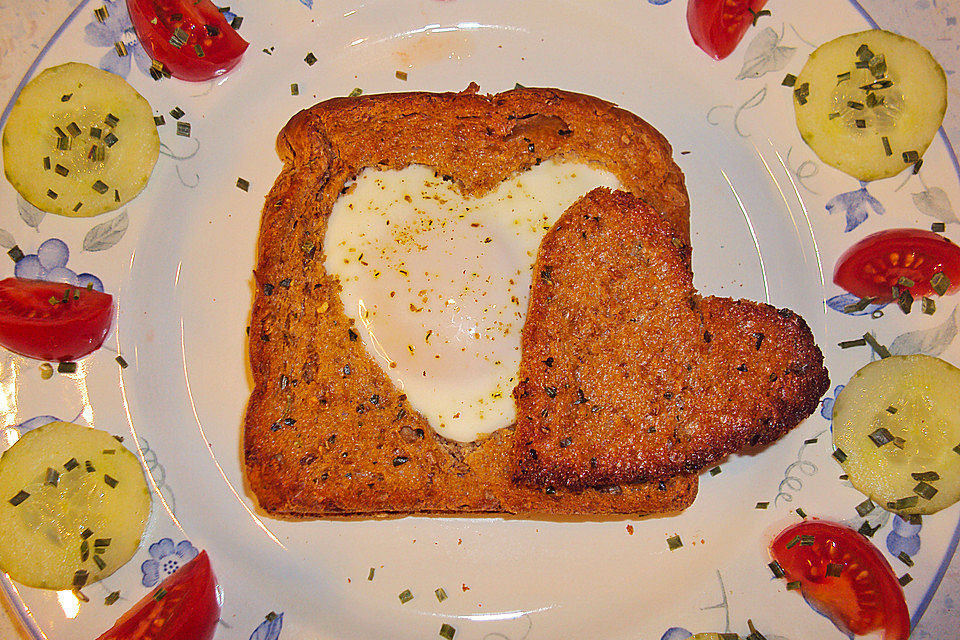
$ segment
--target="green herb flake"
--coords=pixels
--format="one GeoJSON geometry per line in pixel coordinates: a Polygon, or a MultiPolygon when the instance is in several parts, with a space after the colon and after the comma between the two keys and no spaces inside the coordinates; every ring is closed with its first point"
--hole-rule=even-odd
{"type": "Polygon", "coordinates": [[[398,69],[395,73],[395,77],[400,80],[403,81],[407,81],[408,77],[408,73],[404,71],[398,69]]]}
{"type": "Polygon", "coordinates": [[[898,306],[904,314],[910,314],[914,300],[913,295],[907,290],[903,290],[897,298],[898,306]]]}
{"type": "Polygon", "coordinates": [[[97,538],[94,542],[94,547],[108,547],[111,543],[112,539],[110,538],[97,538]]]}
{"type": "Polygon", "coordinates": [[[111,113],[108,113],[106,117],[104,118],[104,122],[110,127],[115,127],[119,124],[120,120],[119,118],[111,113]]]}
{"type": "Polygon", "coordinates": [[[75,572],[72,583],[74,588],[77,589],[82,588],[86,583],[88,579],[88,573],[85,569],[80,569],[75,572]]]}
{"type": "Polygon", "coordinates": [[[709,472],[711,476],[715,476],[719,475],[722,471],[720,467],[719,466],[715,466],[709,470],[709,472]]]}
{"type": "Polygon", "coordinates": [[[870,513],[875,509],[875,504],[869,498],[860,503],[855,508],[857,512],[860,517],[864,517],[870,513]]]}
{"type": "Polygon", "coordinates": [[[838,462],[842,463],[847,460],[847,456],[840,448],[836,448],[832,455],[838,462]]]}
{"type": "Polygon", "coordinates": [[[67,373],[67,374],[76,372],[77,368],[77,364],[74,362],[60,362],[57,366],[57,372],[60,373],[67,373]]]}
{"type": "Polygon", "coordinates": [[[828,563],[825,570],[825,575],[831,577],[839,577],[843,571],[844,565],[837,563],[828,563]]]}
{"type": "Polygon", "coordinates": [[[930,278],[930,284],[934,291],[941,297],[945,295],[950,286],[950,280],[948,276],[941,272],[937,272],[930,278]]]}
{"type": "Polygon", "coordinates": [[[919,503],[919,495],[913,495],[893,501],[887,503],[887,507],[889,510],[896,511],[914,507],[919,503]]]}
{"type": "Polygon", "coordinates": [[[857,101],[850,100],[845,104],[852,109],[857,110],[863,110],[865,106],[864,104],[857,101]]]}
{"type": "Polygon", "coordinates": [[[230,23],[231,28],[235,30],[239,30],[242,24],[243,20],[243,16],[235,16],[230,23]]]}
{"type": "Polygon", "coordinates": [[[446,600],[448,596],[444,589],[442,587],[435,590],[435,595],[438,601],[438,602],[442,602],[446,600]]]}
{"type": "Polygon", "coordinates": [[[113,478],[110,475],[106,474],[104,476],[104,481],[110,488],[114,488],[118,485],[119,481],[113,478]]]}
{"type": "Polygon", "coordinates": [[[799,536],[799,542],[800,546],[813,546],[815,542],[815,536],[812,534],[804,534],[799,536]]]}
{"type": "Polygon", "coordinates": [[[292,96],[298,96],[299,94],[299,87],[298,83],[291,83],[290,88],[290,92],[292,96]]]}
{"type": "Polygon", "coordinates": [[[889,140],[887,136],[881,137],[881,141],[883,145],[884,152],[886,156],[892,156],[892,149],[889,140]]]}
{"type": "Polygon", "coordinates": [[[109,189],[108,185],[107,185],[98,179],[92,184],[92,189],[102,196],[109,189]]]}
{"type": "Polygon", "coordinates": [[[875,298],[869,297],[859,298],[859,301],[844,306],[843,311],[846,314],[857,313],[864,310],[872,303],[875,298]]]}
{"type": "Polygon", "coordinates": [[[360,96],[363,92],[362,88],[359,87],[355,87],[348,95],[348,97],[352,97],[351,98],[360,96]]]}
{"type": "Polygon", "coordinates": [[[48,486],[56,487],[59,483],[60,473],[55,469],[51,467],[48,467],[46,473],[44,484],[48,486]]]}
{"type": "Polygon", "coordinates": [[[121,369],[125,369],[129,366],[127,362],[121,355],[117,355],[115,359],[121,368],[121,369]]]}
{"type": "Polygon", "coordinates": [[[23,503],[26,499],[30,497],[30,494],[24,490],[20,490],[17,494],[7,501],[13,506],[18,506],[23,503]]]}
{"type": "Polygon", "coordinates": [[[667,539],[667,543],[668,547],[671,551],[677,550],[683,546],[682,540],[678,534],[677,534],[667,539]]]}
{"type": "Polygon", "coordinates": [[[902,153],[902,159],[905,164],[913,164],[917,162],[920,158],[919,153],[915,150],[910,150],[902,153]]]}
{"type": "Polygon", "coordinates": [[[47,192],[47,196],[51,199],[56,200],[58,197],[58,193],[50,189],[48,189],[47,192]]]}
{"type": "Polygon", "coordinates": [[[303,61],[309,66],[311,66],[317,62],[317,58],[312,52],[308,52],[303,61]]]}
{"type": "Polygon", "coordinates": [[[76,458],[72,458],[65,463],[64,462],[64,467],[67,471],[71,471],[76,468],[80,466],[76,458]]]}
{"type": "Polygon", "coordinates": [[[775,578],[785,578],[785,573],[782,567],[777,560],[775,560],[767,564],[775,578]]]}
{"type": "Polygon", "coordinates": [[[787,73],[781,82],[781,85],[787,87],[794,87],[797,79],[795,75],[787,73]]]}
{"type": "Polygon", "coordinates": [[[163,115],[162,114],[160,115],[154,116],[154,120],[155,124],[157,127],[165,125],[165,119],[163,115]]]}
{"type": "Polygon", "coordinates": [[[115,145],[120,139],[112,132],[110,132],[102,138],[107,147],[111,147],[115,145]]]}
{"type": "Polygon", "coordinates": [[[808,445],[812,445],[817,443],[818,442],[818,438],[814,437],[815,438],[809,438],[805,440],[804,440],[803,444],[808,445]]]}
{"type": "Polygon", "coordinates": [[[921,301],[921,312],[926,315],[933,315],[936,311],[936,304],[934,300],[928,297],[924,296],[921,301]]]}
{"type": "Polygon", "coordinates": [[[183,137],[190,137],[191,133],[191,124],[186,122],[177,122],[176,134],[183,137]]]}
{"type": "Polygon", "coordinates": [[[926,500],[930,500],[938,493],[938,489],[932,485],[924,481],[920,481],[913,489],[915,493],[926,500]]]}
{"type": "Polygon", "coordinates": [[[453,640],[456,633],[456,628],[444,622],[441,627],[438,635],[446,640],[453,640]]]}
{"type": "Polygon", "coordinates": [[[85,468],[88,473],[92,473],[96,470],[94,465],[93,465],[92,461],[86,459],[85,464],[85,468]]]}
{"type": "Polygon", "coordinates": [[[404,604],[408,602],[414,598],[412,592],[408,589],[403,590],[398,596],[401,603],[404,604]]]}
{"type": "Polygon", "coordinates": [[[100,555],[94,555],[93,558],[94,563],[97,565],[98,569],[102,571],[106,566],[106,562],[102,559],[100,555]]]}
{"type": "Polygon", "coordinates": [[[901,586],[905,586],[910,583],[913,579],[909,573],[906,573],[898,578],[898,581],[901,586]]]}
{"type": "Polygon", "coordinates": [[[374,579],[375,571],[375,567],[371,567],[369,570],[367,578],[368,581],[373,581],[374,579]]]}
{"type": "Polygon", "coordinates": [[[943,222],[935,222],[931,224],[931,231],[938,233],[944,232],[946,228],[946,224],[943,222]]]}
{"type": "Polygon", "coordinates": [[[120,591],[114,591],[107,595],[104,600],[104,605],[109,606],[115,603],[119,600],[120,595],[120,591]]]}
{"type": "Polygon", "coordinates": [[[185,111],[177,105],[174,109],[170,110],[169,114],[177,121],[185,115],[185,111]]]}
{"type": "Polygon", "coordinates": [[[911,477],[915,480],[920,481],[930,482],[934,482],[940,480],[940,476],[938,472],[934,471],[928,471],[924,472],[915,472],[911,473],[911,477]]]}
{"type": "Polygon", "coordinates": [[[242,177],[238,177],[236,182],[236,186],[240,189],[246,192],[249,190],[250,182],[242,177]]]}
{"type": "Polygon", "coordinates": [[[807,518],[807,514],[805,512],[802,508],[797,508],[795,511],[801,518],[805,519],[807,518]]]}
{"type": "Polygon", "coordinates": [[[797,580],[798,581],[793,581],[787,582],[786,587],[787,590],[800,590],[801,586],[801,581],[797,580]]]}
{"type": "Polygon", "coordinates": [[[755,506],[755,509],[762,510],[766,510],[769,506],[769,502],[764,501],[762,502],[757,502],[755,506]]]}
{"type": "Polygon", "coordinates": [[[109,16],[108,10],[105,5],[98,8],[93,11],[96,20],[100,23],[104,23],[109,16]]]}
{"type": "Polygon", "coordinates": [[[878,447],[880,447],[893,441],[894,438],[891,432],[887,428],[880,427],[868,435],[871,441],[878,447]]]}
{"type": "Polygon", "coordinates": [[[160,601],[166,596],[167,592],[164,588],[160,587],[153,595],[153,599],[156,601],[160,601]]]}
{"type": "Polygon", "coordinates": [[[900,561],[904,564],[909,567],[914,567],[914,562],[910,556],[906,552],[902,551],[897,556],[900,561]]]}
{"type": "Polygon", "coordinates": [[[194,50],[198,58],[203,58],[205,55],[204,51],[199,43],[194,45],[194,50]]]}
{"type": "Polygon", "coordinates": [[[864,333],[863,338],[871,348],[880,358],[886,358],[892,356],[888,349],[877,341],[871,333],[864,333]]]}

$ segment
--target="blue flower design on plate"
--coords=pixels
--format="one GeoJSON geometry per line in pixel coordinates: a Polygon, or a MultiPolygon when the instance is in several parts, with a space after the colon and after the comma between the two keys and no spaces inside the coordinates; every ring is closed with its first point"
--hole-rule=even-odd
{"type": "Polygon", "coordinates": [[[104,287],[100,278],[90,273],[84,273],[78,274],[67,267],[70,255],[69,249],[65,242],[57,238],[50,238],[42,243],[34,254],[26,254],[15,264],[14,275],[19,278],[66,283],[73,286],[84,287],[91,286],[95,291],[104,292],[104,287]]]}
{"type": "MultiPolygon", "coordinates": [[[[677,627],[670,627],[662,636],[660,640],[686,640],[694,636],[691,632],[683,628],[677,627]]],[[[651,3],[655,3],[654,0],[650,0],[651,3]]]]}
{"type": "Polygon", "coordinates": [[[858,311],[844,311],[849,307],[859,302],[860,298],[852,294],[846,293],[829,298],[826,302],[828,307],[845,315],[854,316],[860,316],[871,315],[878,311],[882,310],[888,303],[876,304],[878,303],[871,303],[867,305],[862,309],[858,311]]]}
{"type": "Polygon", "coordinates": [[[834,390],[833,397],[824,397],[821,403],[821,407],[820,412],[822,417],[828,421],[832,421],[832,412],[836,397],[844,387],[846,385],[837,385],[834,390]]]}
{"type": "Polygon", "coordinates": [[[142,577],[141,582],[145,587],[153,587],[198,555],[198,551],[188,540],[184,540],[175,545],[171,538],[163,538],[157,542],[152,544],[148,549],[151,558],[143,562],[141,566],[142,577]]]}
{"type": "Polygon", "coordinates": [[[867,191],[866,183],[861,182],[861,187],[854,191],[841,193],[830,199],[826,205],[827,211],[831,214],[841,211],[845,213],[846,219],[846,225],[845,232],[852,231],[868,218],[868,205],[878,215],[883,215],[885,211],[884,205],[867,191]]]}
{"type": "Polygon", "coordinates": [[[661,6],[669,3],[672,0],[648,0],[649,3],[653,5],[661,6]]]}
{"type": "Polygon", "coordinates": [[[108,14],[102,23],[95,17],[85,28],[85,42],[95,47],[110,47],[98,63],[98,67],[126,78],[130,71],[132,58],[143,73],[148,74],[152,61],[141,45],[133,27],[124,0],[104,0],[103,5],[108,14]],[[121,56],[115,45],[121,41],[126,51],[126,55],[121,56]]]}
{"type": "Polygon", "coordinates": [[[886,539],[887,550],[893,555],[897,556],[902,552],[909,556],[913,556],[917,554],[921,547],[921,542],[919,534],[922,528],[922,523],[913,524],[901,517],[898,516],[893,519],[893,525],[892,530],[888,535],[886,539]]]}
{"type": "Polygon", "coordinates": [[[283,613],[278,614],[271,612],[259,626],[254,631],[248,640],[278,640],[282,627],[283,613]]]}

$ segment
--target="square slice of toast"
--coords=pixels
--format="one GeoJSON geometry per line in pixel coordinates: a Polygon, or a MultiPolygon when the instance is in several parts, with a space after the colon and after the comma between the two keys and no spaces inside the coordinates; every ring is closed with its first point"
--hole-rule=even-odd
{"type": "Polygon", "coordinates": [[[328,217],[343,188],[365,168],[398,169],[414,164],[427,165],[458,186],[464,195],[483,195],[506,178],[549,159],[599,164],[617,176],[624,188],[648,203],[682,246],[683,259],[688,261],[689,209],[683,178],[665,138],[640,118],[598,98],[558,90],[521,88],[490,96],[479,95],[475,84],[462,93],[401,93],[330,99],[295,115],[281,132],[276,145],[284,166],[264,204],[259,237],[255,296],[249,333],[249,355],[254,385],[246,410],[243,446],[247,482],[263,511],[288,518],[425,513],[552,515],[650,514],[680,511],[694,501],[697,475],[685,472],[644,482],[606,483],[581,488],[515,483],[515,429],[507,427],[473,443],[458,443],[440,437],[413,407],[364,348],[343,309],[337,280],[324,269],[323,246],[328,217]]]}

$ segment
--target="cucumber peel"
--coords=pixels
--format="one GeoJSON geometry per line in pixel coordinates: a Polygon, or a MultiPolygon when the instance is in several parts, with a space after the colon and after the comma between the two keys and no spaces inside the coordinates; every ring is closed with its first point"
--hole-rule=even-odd
{"type": "Polygon", "coordinates": [[[0,457],[0,568],[14,580],[27,586],[57,590],[78,588],[108,576],[130,559],[138,548],[151,508],[151,497],[138,458],[111,435],[103,431],[66,422],[53,422],[26,433],[0,457]]]}
{"type": "Polygon", "coordinates": [[[862,181],[871,181],[895,175],[919,162],[942,123],[947,105],[947,85],[944,71],[927,49],[911,39],[880,29],[844,35],[821,45],[810,56],[793,85],[793,101],[797,125],[803,139],[822,161],[862,181]]]}
{"type": "Polygon", "coordinates": [[[121,77],[85,64],[73,62],[45,69],[24,87],[12,109],[2,136],[4,171],[7,178],[24,199],[43,211],[73,217],[94,216],[120,207],[136,196],[146,186],[159,155],[159,138],[149,103],[121,77]]]}
{"type": "Polygon", "coordinates": [[[860,368],[836,397],[833,409],[833,438],[835,447],[843,453],[837,456],[851,483],[881,507],[899,514],[930,514],[950,506],[960,499],[960,385],[960,369],[939,358],[925,355],[889,356],[860,368]]]}

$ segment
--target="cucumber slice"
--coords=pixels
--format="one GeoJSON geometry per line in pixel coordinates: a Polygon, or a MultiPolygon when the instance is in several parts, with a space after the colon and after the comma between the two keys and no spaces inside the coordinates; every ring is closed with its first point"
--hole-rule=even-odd
{"type": "Polygon", "coordinates": [[[860,180],[869,181],[892,176],[915,164],[927,149],[943,120],[947,103],[947,85],[944,71],[928,51],[915,41],[884,30],[872,30],[841,36],[822,45],[812,53],[795,81],[793,99],[797,125],[804,140],[824,162],[860,180]]]}
{"type": "Polygon", "coordinates": [[[960,393],[960,369],[938,358],[924,355],[888,357],[871,363],[860,369],[838,395],[833,408],[833,444],[847,457],[841,463],[852,484],[880,506],[900,514],[930,514],[949,506],[960,500],[960,393]]]}
{"type": "Polygon", "coordinates": [[[11,110],[2,138],[4,169],[7,179],[26,200],[43,211],[68,216],[88,217],[118,208],[136,196],[146,185],[159,155],[159,139],[150,104],[121,77],[82,63],[69,63],[44,70],[26,85],[11,110]]]}
{"type": "Polygon", "coordinates": [[[138,459],[112,436],[103,431],[66,422],[54,422],[25,433],[0,459],[0,570],[7,572],[13,580],[28,586],[59,590],[80,587],[108,576],[130,559],[138,548],[151,509],[151,497],[138,459]]]}

